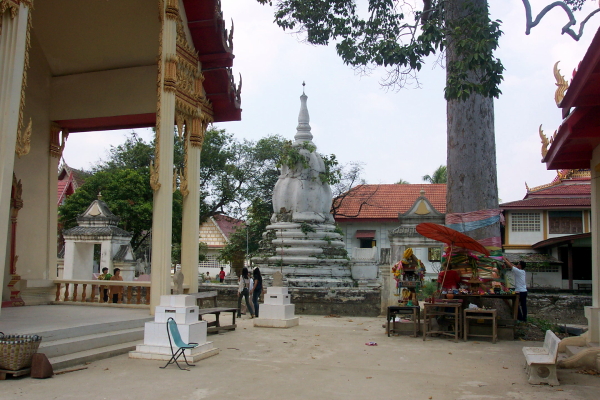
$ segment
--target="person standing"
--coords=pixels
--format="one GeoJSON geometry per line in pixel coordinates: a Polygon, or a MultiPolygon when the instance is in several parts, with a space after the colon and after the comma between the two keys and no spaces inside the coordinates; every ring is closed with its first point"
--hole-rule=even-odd
{"type": "Polygon", "coordinates": [[[244,297],[247,308],[252,318],[254,318],[254,314],[249,300],[250,280],[248,270],[245,266],[242,271],[242,275],[239,279],[238,292],[238,303],[237,307],[238,311],[238,318],[241,318],[241,305],[242,297],[244,297]]]}
{"type": "MultiPolygon", "coordinates": [[[[118,303],[119,297],[120,295],[122,298],[123,290],[123,286],[110,286],[110,291],[113,303],[118,303]]],[[[112,281],[123,281],[123,277],[120,274],[120,269],[115,267],[114,271],[114,275],[109,279],[112,281]]]]}
{"type": "Polygon", "coordinates": [[[224,269],[223,267],[220,267],[219,277],[220,283],[223,283],[225,278],[225,274],[224,269]]]}
{"type": "Polygon", "coordinates": [[[257,266],[253,271],[253,278],[254,284],[250,292],[252,295],[252,301],[254,308],[254,316],[258,318],[259,316],[259,305],[258,301],[263,289],[262,281],[262,277],[260,271],[257,266]]]}
{"type": "Polygon", "coordinates": [[[515,291],[519,294],[519,299],[518,320],[523,322],[527,322],[527,298],[526,275],[526,270],[525,272],[526,264],[524,261],[520,261],[515,265],[514,265],[504,257],[504,262],[507,266],[511,268],[514,276],[515,286],[515,291]]]}
{"type": "MultiPolygon", "coordinates": [[[[108,293],[109,291],[108,286],[100,285],[100,297],[101,295],[104,303],[108,302],[109,295],[108,293]]],[[[103,267],[105,268],[102,268],[102,274],[98,276],[98,280],[110,280],[112,276],[112,275],[108,273],[109,269],[107,267],[103,267]]]]}

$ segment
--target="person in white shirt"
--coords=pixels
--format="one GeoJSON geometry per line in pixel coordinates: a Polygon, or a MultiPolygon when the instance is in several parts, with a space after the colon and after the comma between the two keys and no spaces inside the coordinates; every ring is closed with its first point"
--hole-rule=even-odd
{"type": "Polygon", "coordinates": [[[514,265],[504,257],[504,262],[507,266],[511,268],[514,276],[515,286],[515,290],[519,295],[519,301],[518,320],[523,322],[527,322],[527,297],[526,274],[525,269],[527,264],[523,261],[519,261],[516,265],[514,265]]]}

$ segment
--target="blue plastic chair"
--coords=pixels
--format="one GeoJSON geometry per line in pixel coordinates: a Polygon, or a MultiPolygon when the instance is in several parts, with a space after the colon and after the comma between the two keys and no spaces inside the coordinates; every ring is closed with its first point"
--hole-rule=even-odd
{"type": "Polygon", "coordinates": [[[171,349],[172,353],[172,357],[165,366],[160,368],[165,369],[169,364],[176,363],[180,370],[185,370],[189,371],[189,369],[185,369],[180,366],[177,360],[183,354],[185,362],[189,366],[196,366],[193,364],[189,364],[186,357],[184,352],[188,349],[192,349],[198,346],[198,343],[186,343],[182,341],[178,328],[176,321],[171,317],[167,321],[167,331],[169,339],[171,349]],[[173,342],[178,349],[175,352],[174,349],[173,342]]]}

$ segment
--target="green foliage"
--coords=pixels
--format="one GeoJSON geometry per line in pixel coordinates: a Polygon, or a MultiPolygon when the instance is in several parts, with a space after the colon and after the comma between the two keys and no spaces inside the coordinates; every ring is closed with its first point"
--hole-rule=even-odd
{"type": "Polygon", "coordinates": [[[422,285],[420,290],[417,295],[417,299],[421,301],[430,297],[437,291],[437,282],[427,281],[422,283],[422,285]]]}
{"type": "Polygon", "coordinates": [[[302,222],[301,225],[301,231],[306,235],[308,235],[308,233],[315,232],[317,231],[307,222],[302,222]]]}
{"type": "Polygon", "coordinates": [[[231,235],[227,244],[219,253],[219,259],[224,261],[231,262],[247,252],[247,256],[250,257],[258,252],[263,233],[265,232],[266,227],[270,222],[272,211],[272,206],[270,202],[268,203],[257,197],[252,202],[248,209],[248,217],[245,225],[239,228],[231,235]]]}
{"type": "Polygon", "coordinates": [[[540,318],[528,316],[527,318],[527,322],[538,327],[541,330],[545,332],[545,331],[550,330],[556,333],[560,332],[559,331],[559,327],[555,324],[554,324],[549,321],[542,318],[540,318]]]}
{"type": "Polygon", "coordinates": [[[368,0],[368,13],[363,16],[353,0],[256,0],[263,4],[275,4],[275,21],[282,29],[305,33],[307,42],[318,45],[326,45],[335,40],[338,54],[346,64],[366,70],[374,66],[383,66],[389,69],[388,85],[402,87],[420,71],[428,56],[441,53],[450,46],[460,61],[449,66],[445,96],[447,100],[454,99],[465,100],[472,92],[488,97],[498,97],[500,93],[498,86],[502,80],[503,65],[492,55],[498,44],[498,38],[502,33],[499,28],[500,21],[490,21],[486,7],[476,7],[475,2],[468,4],[462,17],[450,23],[447,18],[447,9],[455,2],[451,0],[435,0],[425,1],[425,9],[417,11],[409,3],[390,0],[368,0]]]}
{"type": "Polygon", "coordinates": [[[402,179],[400,179],[394,184],[409,184],[411,183],[407,181],[402,179]]]}
{"type": "Polygon", "coordinates": [[[422,176],[423,181],[430,182],[428,183],[434,184],[447,183],[447,167],[443,165],[441,165],[434,171],[433,176],[427,175],[422,176]]]}
{"type": "MultiPolygon", "coordinates": [[[[299,145],[295,145],[290,141],[285,141],[283,146],[276,166],[279,167],[285,166],[290,169],[296,168],[299,166],[304,169],[310,168],[310,158],[306,153],[312,153],[316,151],[316,146],[310,142],[306,141],[299,145]]],[[[332,155],[320,155],[325,167],[325,172],[319,172],[319,178],[322,183],[332,185],[339,184],[342,178],[342,173],[335,155],[331,154],[332,155]]]]}

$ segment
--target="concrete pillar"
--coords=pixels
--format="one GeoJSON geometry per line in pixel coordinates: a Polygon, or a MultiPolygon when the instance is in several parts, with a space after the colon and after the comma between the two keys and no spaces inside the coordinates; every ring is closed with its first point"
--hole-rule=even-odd
{"type": "Polygon", "coordinates": [[[5,269],[10,267],[6,264],[6,245],[8,238],[12,178],[14,163],[16,138],[17,134],[23,77],[25,63],[27,26],[29,8],[20,3],[17,15],[12,19],[10,9],[0,15],[2,30],[0,34],[0,82],[0,141],[0,291],[4,291],[4,283],[5,269]]]}
{"type": "Polygon", "coordinates": [[[154,161],[158,166],[158,182],[161,186],[154,191],[153,210],[152,245],[152,254],[151,293],[150,312],[154,315],[154,309],[160,302],[160,296],[170,294],[171,282],[172,212],[173,195],[172,190],[175,110],[175,92],[171,90],[165,90],[165,78],[167,60],[176,59],[176,19],[166,17],[163,10],[163,15],[161,39],[162,52],[161,57],[161,80],[159,88],[160,93],[159,108],[157,115],[161,118],[157,123],[157,143],[158,149],[157,153],[158,159],[154,161]]]}
{"type": "Polygon", "coordinates": [[[591,170],[591,221],[592,243],[592,307],[586,307],[585,315],[588,320],[588,332],[587,341],[595,343],[600,342],[600,250],[599,246],[600,222],[600,185],[597,183],[600,178],[600,145],[594,149],[590,166],[591,170]]]}
{"type": "Polygon", "coordinates": [[[199,246],[199,217],[200,195],[199,191],[200,175],[200,160],[201,148],[190,144],[189,139],[189,132],[186,132],[187,150],[187,180],[189,193],[183,198],[182,223],[181,264],[184,277],[184,283],[190,285],[189,293],[198,293],[198,268],[199,246]]]}

